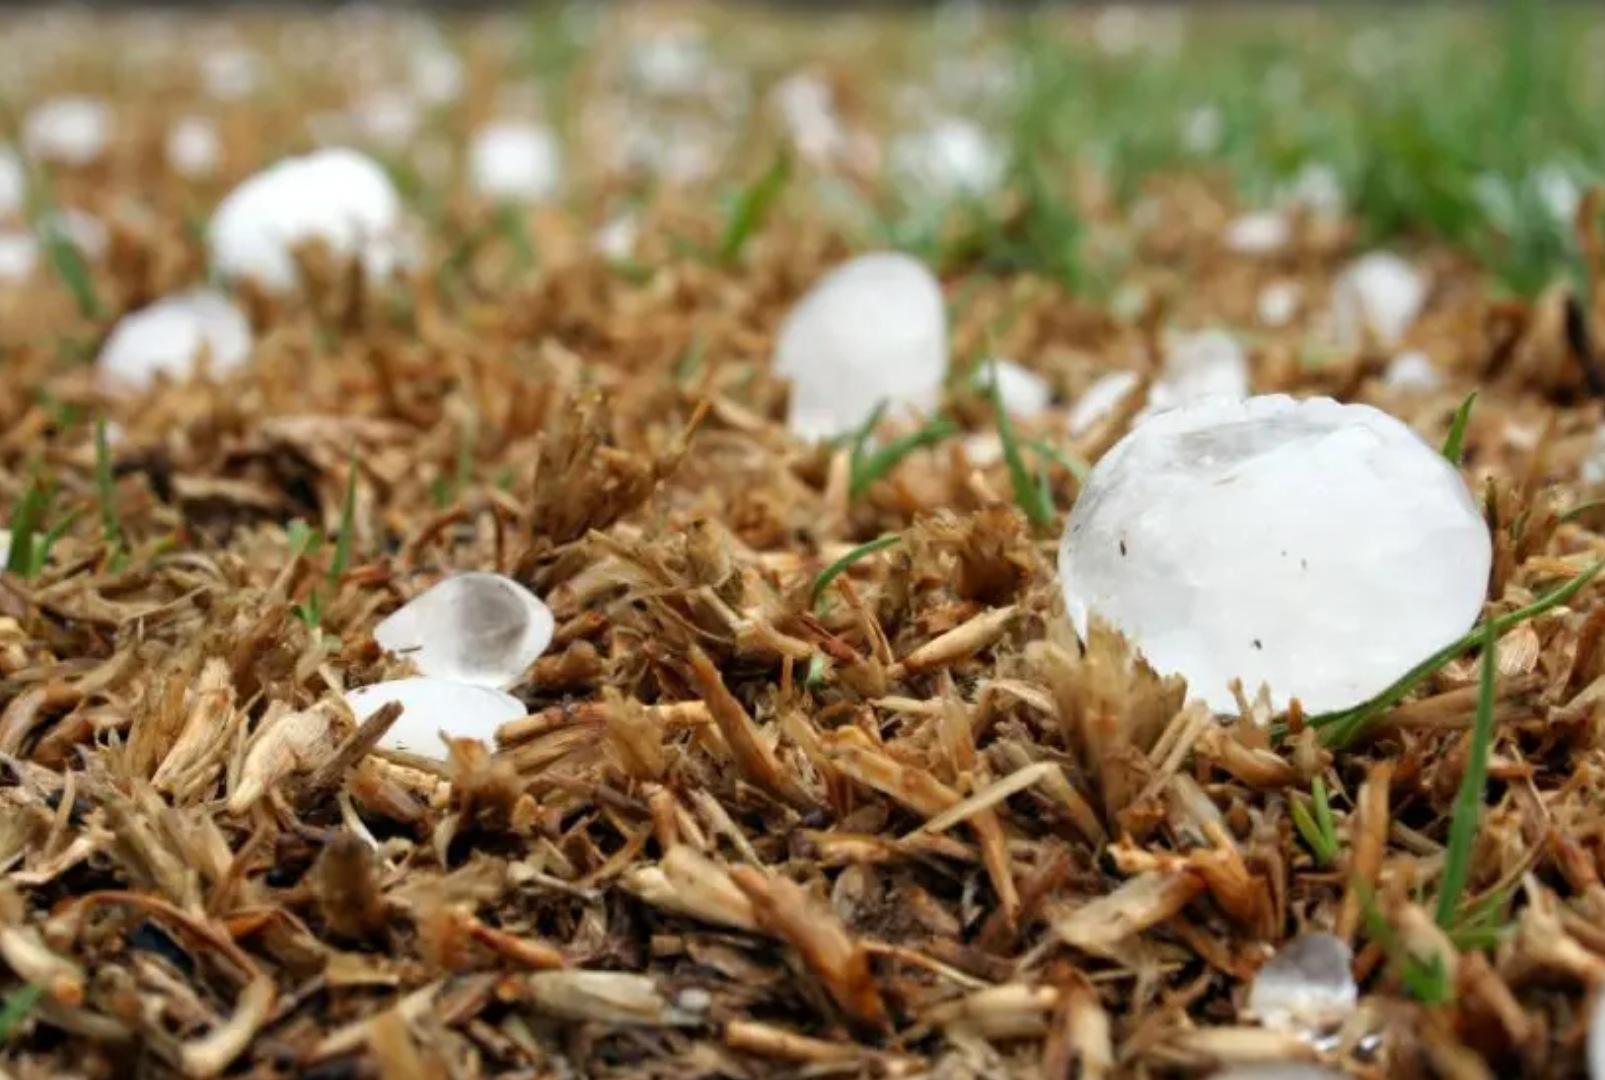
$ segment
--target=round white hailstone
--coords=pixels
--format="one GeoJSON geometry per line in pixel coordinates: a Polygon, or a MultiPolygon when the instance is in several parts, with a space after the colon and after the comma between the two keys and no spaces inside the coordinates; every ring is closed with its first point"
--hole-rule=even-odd
{"type": "Polygon", "coordinates": [[[1067,427],[1070,436],[1077,437],[1086,433],[1112,413],[1139,384],[1138,373],[1124,369],[1102,376],[1089,386],[1074,403],[1068,414],[1067,427]]]}
{"type": "Polygon", "coordinates": [[[903,182],[916,188],[919,195],[938,199],[981,196],[995,190],[1003,179],[1006,163],[1003,151],[995,139],[974,123],[961,118],[947,117],[936,121],[923,130],[901,135],[894,139],[889,150],[889,164],[903,182]]]}
{"type": "Polygon", "coordinates": [[[1590,1080],[1605,1080],[1605,990],[1598,990],[1591,1008],[1587,1040],[1587,1064],[1590,1080]]]}
{"type": "Polygon", "coordinates": [[[207,53],[201,58],[200,67],[201,80],[206,93],[215,99],[229,101],[242,99],[250,95],[260,83],[260,63],[256,55],[245,48],[236,46],[216,49],[207,53]]]}
{"type": "Polygon", "coordinates": [[[441,737],[474,739],[494,747],[495,734],[499,726],[528,714],[522,702],[503,691],[483,686],[425,677],[411,677],[363,686],[346,692],[344,697],[359,723],[391,702],[399,702],[404,710],[376,745],[380,748],[401,751],[439,759],[447,754],[441,737]]]}
{"type": "Polygon", "coordinates": [[[378,164],[354,150],[333,148],[283,160],[245,180],[221,201],[208,228],[208,244],[214,266],[229,279],[249,278],[270,289],[287,290],[297,285],[298,273],[293,250],[300,244],[321,241],[337,256],[360,258],[369,274],[382,279],[395,271],[401,260],[401,200],[387,175],[378,164]]]}
{"type": "Polygon", "coordinates": [[[1303,290],[1298,282],[1287,280],[1277,280],[1264,285],[1257,299],[1257,311],[1260,322],[1267,327],[1281,327],[1290,323],[1297,313],[1303,290]]]}
{"type": "Polygon", "coordinates": [[[1004,461],[1003,443],[999,435],[994,431],[970,433],[961,440],[966,460],[974,467],[989,467],[1004,461]]]}
{"type": "Polygon", "coordinates": [[[86,165],[99,158],[110,140],[111,112],[103,100],[82,96],[68,96],[45,101],[28,112],[23,125],[23,144],[29,155],[39,159],[69,165],[86,165]]]}
{"type": "Polygon", "coordinates": [[[1383,384],[1394,390],[1425,393],[1439,390],[1443,385],[1443,378],[1427,355],[1417,349],[1398,354],[1388,365],[1383,376],[1383,384]]]}
{"type": "Polygon", "coordinates": [[[437,39],[427,37],[411,51],[408,65],[410,86],[419,99],[428,105],[442,105],[456,100],[461,94],[464,81],[462,61],[447,45],[437,39]]]}
{"type": "Polygon", "coordinates": [[[1003,407],[1010,416],[1024,419],[1036,416],[1047,410],[1052,398],[1052,388],[1046,379],[1030,369],[1010,360],[994,358],[977,366],[973,377],[977,390],[989,391],[995,374],[998,391],[1003,407]]]}
{"type": "Polygon", "coordinates": [[[39,247],[37,239],[30,233],[19,230],[0,231],[0,282],[15,284],[23,282],[32,276],[38,263],[39,247]]]}
{"type": "Polygon", "coordinates": [[[824,80],[805,72],[796,72],[788,76],[775,86],[771,99],[793,145],[803,160],[815,165],[825,165],[842,157],[846,152],[847,138],[836,112],[831,88],[824,80]]]}
{"type": "Polygon", "coordinates": [[[593,250],[607,259],[617,262],[627,261],[634,256],[639,234],[639,225],[633,214],[624,213],[611,220],[596,230],[592,238],[593,250]]]}
{"type": "Polygon", "coordinates": [[[710,58],[702,29],[687,22],[663,28],[632,47],[628,56],[628,66],[633,79],[649,94],[665,96],[690,94],[702,87],[710,70],[710,58]]]}
{"type": "Polygon", "coordinates": [[[1249,375],[1247,361],[1241,346],[1234,337],[1222,330],[1207,330],[1174,335],[1170,339],[1161,373],[1151,388],[1147,408],[1150,412],[1172,408],[1206,397],[1244,398],[1249,394],[1249,375]]]}
{"type": "Polygon", "coordinates": [[[903,253],[876,252],[855,258],[825,274],[788,314],[777,336],[775,373],[792,380],[788,428],[805,439],[829,438],[858,429],[882,401],[893,411],[904,408],[929,412],[938,404],[947,363],[946,314],[939,282],[921,262],[903,253]]]}
{"type": "Polygon", "coordinates": [[[241,367],[249,357],[252,343],[250,326],[244,314],[221,294],[208,290],[195,290],[168,297],[121,318],[104,343],[97,360],[97,378],[106,389],[128,393],[143,391],[156,383],[160,376],[179,381],[190,376],[204,353],[214,375],[241,367]]]}
{"type": "Polygon", "coordinates": [[[1383,346],[1396,345],[1408,330],[1424,304],[1427,288],[1424,277],[1400,256],[1385,252],[1373,252],[1356,260],[1347,267],[1334,283],[1331,302],[1334,330],[1340,343],[1350,346],[1358,345],[1367,331],[1383,346]]]}
{"type": "Polygon", "coordinates": [[[374,638],[386,650],[411,659],[422,674],[431,677],[503,689],[514,686],[550,644],[554,629],[554,618],[545,604],[521,585],[506,576],[491,573],[467,572],[448,577],[408,602],[377,625],[374,638]]]}
{"type": "Polygon", "coordinates": [[[0,147],[0,217],[7,217],[20,212],[25,208],[26,196],[26,174],[22,161],[15,151],[7,147],[0,147]]]}
{"type": "Polygon", "coordinates": [[[1159,671],[1184,675],[1192,695],[1220,713],[1234,711],[1230,681],[1239,678],[1250,695],[1264,682],[1280,708],[1296,696],[1311,713],[1342,709],[1371,697],[1472,625],[1482,605],[1491,559],[1490,536],[1459,473],[1403,423],[1373,408],[1318,398],[1300,402],[1279,394],[1240,401],[1208,399],[1149,417],[1098,462],[1071,514],[1060,550],[1059,567],[1068,610],[1083,635],[1094,612],[1127,635],[1159,671]]]}
{"type": "Polygon", "coordinates": [[[216,126],[208,117],[188,116],[177,121],[168,132],[166,143],[166,156],[169,166],[180,175],[194,179],[210,177],[216,172],[221,155],[221,142],[216,126]]]}
{"type": "Polygon", "coordinates": [[[1306,932],[1286,943],[1255,975],[1247,1001],[1247,1010],[1269,1029],[1296,1032],[1318,1031],[1343,1021],[1355,1008],[1359,994],[1352,972],[1353,955],[1349,946],[1339,937],[1323,932],[1306,932]]]}
{"type": "Polygon", "coordinates": [[[470,150],[469,169],[474,188],[481,194],[496,199],[536,202],[552,198],[560,183],[561,153],[557,139],[550,129],[532,122],[505,120],[490,123],[476,132],[470,150]]]}
{"type": "Polygon", "coordinates": [[[1291,239],[1291,225],[1284,213],[1274,210],[1262,210],[1243,214],[1232,220],[1225,229],[1224,242],[1227,249],[1239,254],[1260,256],[1273,254],[1284,249],[1291,239]]]}

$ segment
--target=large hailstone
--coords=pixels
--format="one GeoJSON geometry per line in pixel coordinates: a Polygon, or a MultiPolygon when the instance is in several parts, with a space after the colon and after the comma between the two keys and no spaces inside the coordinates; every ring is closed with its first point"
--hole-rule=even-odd
{"type": "Polygon", "coordinates": [[[880,252],[862,255],[832,270],[802,298],[785,319],[777,338],[775,372],[792,380],[788,428],[803,439],[829,438],[858,429],[882,401],[894,412],[909,409],[930,412],[938,404],[947,363],[946,314],[939,282],[921,262],[903,253],[880,252]]]}
{"type": "Polygon", "coordinates": [[[189,377],[204,352],[214,375],[241,367],[249,357],[252,343],[251,330],[245,315],[220,293],[199,289],[168,297],[123,317],[108,336],[97,359],[97,377],[108,390],[134,393],[151,387],[161,375],[177,381],[189,377]]]}
{"type": "Polygon", "coordinates": [[[383,279],[395,271],[401,260],[401,200],[386,173],[376,162],[351,149],[333,148],[283,160],[242,182],[221,201],[207,231],[213,265],[228,278],[251,278],[268,289],[291,290],[299,278],[293,251],[301,244],[322,241],[336,256],[360,258],[369,275],[383,279]]]}
{"type": "Polygon", "coordinates": [[[422,675],[501,689],[516,685],[530,665],[551,643],[555,620],[546,605],[516,581],[499,574],[469,571],[449,577],[417,596],[382,621],[374,630],[375,640],[388,651],[410,658],[422,675]]]}
{"type": "Polygon", "coordinates": [[[23,143],[29,154],[38,159],[69,165],[86,165],[100,157],[109,142],[111,129],[111,113],[106,103],[98,99],[80,96],[68,96],[48,100],[34,107],[26,116],[23,127],[23,143]]]}
{"type": "Polygon", "coordinates": [[[1094,613],[1126,634],[1159,671],[1184,675],[1191,694],[1221,713],[1234,710],[1230,681],[1239,678],[1250,694],[1264,682],[1281,708],[1296,696],[1308,712],[1352,707],[1384,689],[1417,663],[1470,628],[1481,608],[1492,558],[1488,532],[1458,472],[1404,424],[1369,406],[1274,395],[1237,401],[1209,398],[1147,418],[1098,462],[1071,514],[1058,559],[1069,614],[1083,635],[1094,613]]]}
{"type": "Polygon", "coordinates": [[[542,125],[526,121],[504,120],[490,123],[475,133],[469,152],[469,171],[475,189],[481,194],[492,198],[536,203],[551,198],[557,191],[561,175],[561,151],[556,137],[550,129],[542,125]]]}
{"type": "Polygon", "coordinates": [[[1359,344],[1367,330],[1384,347],[1396,345],[1414,321],[1426,299],[1427,285],[1423,276],[1401,257],[1387,252],[1373,252],[1356,260],[1346,268],[1334,284],[1331,302],[1334,329],[1339,342],[1351,346],[1359,344]]]}
{"type": "Polygon", "coordinates": [[[401,751],[436,758],[444,758],[446,749],[440,737],[473,739],[493,745],[496,731],[503,724],[527,714],[523,703],[513,696],[489,687],[426,677],[412,677],[373,684],[348,691],[344,697],[359,723],[393,701],[403,705],[403,712],[376,745],[380,748],[401,751]]]}

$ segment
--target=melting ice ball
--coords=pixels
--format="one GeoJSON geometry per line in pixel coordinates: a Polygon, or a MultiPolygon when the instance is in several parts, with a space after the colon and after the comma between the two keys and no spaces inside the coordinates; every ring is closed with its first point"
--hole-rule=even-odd
{"type": "Polygon", "coordinates": [[[123,317],[109,335],[97,359],[97,377],[104,387],[115,392],[138,392],[152,386],[160,375],[179,381],[190,375],[203,352],[208,356],[211,370],[215,375],[239,367],[248,359],[252,343],[250,326],[244,314],[222,295],[208,290],[195,290],[171,296],[123,317]]]}
{"type": "Polygon", "coordinates": [[[333,148],[283,160],[242,182],[222,200],[208,228],[208,244],[215,267],[228,278],[249,278],[270,289],[287,290],[295,286],[299,273],[292,253],[298,245],[321,240],[335,255],[361,258],[369,275],[387,277],[400,263],[401,200],[383,169],[371,159],[350,149],[333,148]]]}
{"type": "Polygon", "coordinates": [[[560,181],[561,153],[556,137],[547,127],[530,122],[506,120],[490,123],[476,132],[470,150],[469,168],[474,187],[478,192],[491,198],[533,202],[547,199],[556,193],[560,181]]]}
{"type": "Polygon", "coordinates": [[[798,436],[811,439],[839,436],[858,428],[884,400],[894,412],[907,408],[930,412],[938,403],[947,362],[946,316],[940,285],[923,263],[902,253],[880,252],[857,257],[831,271],[811,289],[788,315],[777,337],[775,372],[793,381],[787,427],[798,436]]]}
{"type": "Polygon", "coordinates": [[[1385,252],[1373,252],[1358,259],[1348,266],[1334,284],[1331,302],[1334,327],[1338,340],[1345,345],[1357,345],[1368,330],[1383,347],[1397,344],[1415,320],[1426,298],[1427,288],[1424,277],[1400,256],[1385,252]]]}
{"type": "Polygon", "coordinates": [[[403,705],[402,714],[379,741],[377,747],[439,758],[446,752],[440,734],[453,738],[470,738],[493,745],[495,732],[502,724],[526,715],[525,705],[516,698],[498,689],[434,678],[412,677],[364,686],[345,692],[345,700],[360,723],[392,701],[403,705]]]}
{"type": "Polygon", "coordinates": [[[1369,698],[1472,625],[1484,598],[1492,555],[1488,532],[1458,472],[1403,423],[1369,406],[1274,395],[1238,401],[1209,398],[1150,416],[1098,462],[1071,514],[1060,549],[1059,570],[1069,613],[1083,635],[1094,612],[1126,634],[1160,671],[1183,674],[1193,695],[1221,713],[1235,709],[1228,683],[1239,677],[1249,694],[1265,682],[1280,707],[1296,696],[1309,712],[1341,709],[1369,698]]]}
{"type": "Polygon", "coordinates": [[[546,605],[521,585],[507,577],[494,573],[468,572],[449,577],[420,594],[378,624],[373,636],[384,649],[410,658],[425,676],[503,689],[516,684],[533,661],[549,646],[554,630],[554,618],[546,605]]]}
{"type": "Polygon", "coordinates": [[[1354,1009],[1359,995],[1351,968],[1353,957],[1349,946],[1341,939],[1324,932],[1306,932],[1288,942],[1255,974],[1246,1007],[1267,1028],[1297,1032],[1315,1031],[1344,1020],[1354,1009]]]}

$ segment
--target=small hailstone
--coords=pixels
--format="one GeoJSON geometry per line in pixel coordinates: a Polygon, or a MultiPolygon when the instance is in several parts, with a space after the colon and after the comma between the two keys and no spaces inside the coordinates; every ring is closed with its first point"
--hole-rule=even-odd
{"type": "Polygon", "coordinates": [[[245,364],[251,350],[251,330],[245,315],[221,294],[207,290],[196,290],[171,296],[123,317],[107,338],[97,360],[97,377],[107,388],[123,392],[139,392],[152,386],[160,375],[178,381],[190,375],[203,352],[208,356],[211,371],[217,375],[245,364]]]}
{"type": "Polygon", "coordinates": [[[1228,250],[1244,255],[1266,255],[1273,254],[1285,248],[1291,238],[1291,226],[1285,214],[1276,210],[1262,210],[1243,214],[1228,223],[1224,235],[1224,244],[1228,250]]]}
{"type": "Polygon", "coordinates": [[[1357,345],[1367,330],[1384,346],[1396,345],[1412,324],[1424,304],[1427,288],[1424,277],[1404,259],[1388,252],[1373,252],[1356,260],[1347,267],[1334,284],[1331,302],[1334,327],[1339,341],[1346,345],[1357,345]]]}
{"type": "Polygon", "coordinates": [[[1267,327],[1282,327],[1291,322],[1298,310],[1303,290],[1299,282],[1288,280],[1278,280],[1266,284],[1261,290],[1257,299],[1257,312],[1260,322],[1267,327]]]}
{"type": "Polygon", "coordinates": [[[1068,610],[1083,635],[1094,612],[1127,635],[1159,671],[1182,674],[1192,695],[1221,713],[1234,711],[1229,682],[1239,678],[1250,693],[1266,682],[1279,708],[1296,696],[1311,713],[1345,708],[1371,697],[1471,625],[1482,607],[1492,555],[1488,531],[1459,473],[1404,424],[1372,407],[1275,395],[1236,401],[1210,398],[1149,417],[1098,462],[1073,510],[1060,549],[1059,568],[1068,610]]]}
{"type": "Polygon", "coordinates": [[[411,659],[425,676],[503,689],[516,685],[533,661],[549,646],[554,630],[554,618],[546,605],[521,585],[501,574],[469,572],[450,576],[413,599],[379,623],[374,632],[375,640],[386,650],[411,659]]]}
{"type": "Polygon", "coordinates": [[[1219,148],[1224,132],[1224,117],[1218,106],[1208,104],[1197,106],[1184,114],[1180,127],[1181,140],[1184,147],[1190,153],[1203,155],[1212,153],[1219,148]]]}
{"type": "Polygon", "coordinates": [[[1538,200],[1557,223],[1568,226],[1574,221],[1582,196],[1582,187],[1573,173],[1565,166],[1554,162],[1540,167],[1528,178],[1538,200]]]}
{"type": "Polygon", "coordinates": [[[593,250],[607,259],[617,262],[629,260],[634,256],[639,233],[639,225],[633,214],[623,213],[603,225],[594,232],[592,238],[593,250]]]}
{"type": "Polygon", "coordinates": [[[205,53],[200,62],[201,80],[206,93],[217,100],[230,101],[242,99],[250,95],[261,82],[261,66],[257,55],[242,47],[227,46],[205,53]]]}
{"type": "Polygon", "coordinates": [[[67,96],[45,101],[28,112],[23,124],[23,143],[29,154],[35,158],[70,165],[86,165],[100,157],[109,142],[111,127],[111,114],[106,102],[91,97],[67,96]]]}
{"type": "Polygon", "coordinates": [[[771,99],[793,145],[802,159],[817,166],[827,165],[843,156],[847,146],[847,138],[835,109],[831,87],[817,76],[803,72],[790,74],[774,87],[771,99]]]}
{"type": "Polygon", "coordinates": [[[365,156],[349,149],[335,148],[284,159],[240,183],[219,204],[208,229],[208,244],[214,266],[227,278],[249,278],[270,289],[287,290],[295,286],[299,272],[292,253],[298,244],[322,241],[337,256],[360,257],[369,275],[384,278],[396,270],[401,254],[401,200],[383,168],[365,156]]]}
{"type": "Polygon", "coordinates": [[[1288,942],[1255,974],[1246,1007],[1266,1028],[1296,1032],[1319,1030],[1341,1022],[1354,1010],[1359,993],[1352,973],[1353,954],[1344,940],[1325,932],[1306,932],[1288,942]]]}
{"type": "Polygon", "coordinates": [[[492,198],[535,202],[551,198],[558,190],[561,170],[561,153],[556,137],[549,128],[532,122],[505,120],[488,124],[475,134],[470,150],[469,168],[475,189],[481,194],[492,198]]]}
{"type": "Polygon", "coordinates": [[[1010,360],[998,358],[979,364],[974,375],[975,386],[983,391],[990,388],[995,373],[998,391],[1004,408],[1011,417],[1026,418],[1038,415],[1048,408],[1052,398],[1052,389],[1047,380],[1032,370],[1010,360]]]}
{"type": "Polygon", "coordinates": [[[937,120],[922,130],[901,135],[893,140],[889,150],[889,161],[893,172],[922,196],[939,199],[982,196],[1001,185],[1005,169],[1005,154],[996,139],[975,123],[954,116],[937,120]]]}
{"type": "Polygon", "coordinates": [[[11,284],[21,283],[31,277],[38,263],[39,247],[37,239],[30,233],[20,230],[0,230],[0,282],[11,284]]]}
{"type": "Polygon", "coordinates": [[[792,380],[788,428],[802,438],[828,438],[856,430],[884,400],[893,412],[906,408],[929,412],[938,404],[947,363],[946,314],[939,282],[921,262],[902,253],[878,252],[857,257],[827,273],[791,310],[777,334],[775,372],[792,380]]]}
{"type": "Polygon", "coordinates": [[[659,30],[632,47],[628,55],[628,64],[632,77],[649,94],[666,96],[692,93],[702,86],[712,63],[701,28],[689,24],[677,24],[659,30]]]}
{"type": "Polygon", "coordinates": [[[1159,410],[1171,408],[1205,397],[1243,398],[1249,394],[1249,375],[1247,361],[1241,346],[1234,337],[1222,330],[1206,330],[1172,336],[1169,342],[1161,372],[1150,391],[1148,410],[1159,410]]]}
{"type": "Polygon", "coordinates": [[[166,156],[168,163],[173,170],[183,176],[196,179],[208,177],[216,172],[221,154],[221,144],[216,125],[206,117],[188,116],[177,121],[168,132],[166,143],[166,156]]]}
{"type": "Polygon", "coordinates": [[[378,743],[378,747],[438,758],[446,756],[441,737],[474,739],[493,746],[496,730],[503,724],[526,715],[525,705],[510,694],[488,687],[427,677],[411,677],[358,687],[345,693],[345,699],[359,723],[392,701],[402,703],[403,712],[378,743]]]}
{"type": "Polygon", "coordinates": [[[446,44],[432,37],[427,37],[410,52],[408,63],[410,87],[420,100],[429,105],[442,105],[455,100],[461,95],[464,81],[462,61],[446,44]]]}
{"type": "Polygon", "coordinates": [[[1383,375],[1383,383],[1391,389],[1416,392],[1430,392],[1441,388],[1443,384],[1442,376],[1426,354],[1417,350],[1411,350],[1400,354],[1390,361],[1383,375]]]}
{"type": "Polygon", "coordinates": [[[1341,178],[1335,168],[1329,162],[1311,161],[1302,165],[1285,190],[1284,197],[1288,204],[1302,208],[1319,217],[1333,218],[1342,214],[1346,204],[1346,199],[1341,178]]]}
{"type": "Polygon", "coordinates": [[[389,150],[398,150],[410,143],[416,135],[422,120],[417,103],[409,94],[394,88],[376,90],[360,100],[352,107],[350,117],[355,129],[362,139],[389,150]]]}
{"type": "Polygon", "coordinates": [[[12,542],[12,532],[8,529],[0,529],[0,568],[4,568],[9,562],[10,551],[12,542]]]}
{"type": "Polygon", "coordinates": [[[1102,376],[1088,387],[1075,401],[1068,414],[1067,429],[1071,436],[1078,437],[1089,431],[1115,410],[1138,385],[1139,377],[1137,372],[1122,370],[1102,376]]]}
{"type": "Polygon", "coordinates": [[[1605,426],[1596,431],[1588,453],[1581,466],[1580,477],[1583,482],[1591,484],[1605,483],[1605,426]]]}
{"type": "Polygon", "coordinates": [[[26,173],[21,160],[15,151],[8,147],[0,146],[0,218],[7,217],[20,212],[25,208],[26,196],[26,173]]]}

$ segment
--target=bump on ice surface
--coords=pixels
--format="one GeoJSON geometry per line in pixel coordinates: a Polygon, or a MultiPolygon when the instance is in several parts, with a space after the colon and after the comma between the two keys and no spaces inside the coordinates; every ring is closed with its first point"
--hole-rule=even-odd
{"type": "Polygon", "coordinates": [[[417,596],[381,622],[373,633],[382,648],[411,659],[423,675],[503,690],[516,684],[530,665],[550,645],[555,619],[544,603],[514,580],[494,573],[468,572],[450,576],[417,596]]]}
{"type": "Polygon", "coordinates": [[[561,153],[556,137],[548,128],[532,122],[505,120],[489,123],[475,134],[470,150],[470,172],[475,189],[481,194],[492,198],[534,202],[550,198],[558,189],[561,171],[561,153]]]}
{"type": "Polygon", "coordinates": [[[401,200],[383,169],[364,155],[345,148],[333,148],[283,160],[244,181],[222,200],[208,228],[208,242],[214,266],[228,278],[251,278],[269,289],[288,290],[295,286],[299,274],[292,254],[297,245],[320,240],[337,256],[360,256],[369,275],[385,277],[395,270],[399,261],[401,200]]]}
{"type": "Polygon", "coordinates": [[[918,260],[901,253],[880,252],[857,257],[829,272],[792,308],[778,334],[775,372],[792,380],[788,428],[802,438],[827,438],[850,432],[863,423],[882,400],[887,402],[893,414],[909,408],[928,412],[937,405],[947,361],[946,315],[939,283],[918,260]]]}
{"type": "Polygon", "coordinates": [[[1325,932],[1307,932],[1289,941],[1255,974],[1246,1007],[1267,1028],[1296,1032],[1314,1031],[1341,1022],[1355,1009],[1359,993],[1352,974],[1352,951],[1343,940],[1325,932]]]}
{"type": "Polygon", "coordinates": [[[178,381],[190,376],[203,352],[209,357],[210,370],[216,375],[240,366],[248,359],[252,343],[250,326],[244,314],[221,294],[208,290],[195,290],[171,296],[121,318],[107,339],[97,359],[97,378],[106,389],[124,392],[138,392],[152,386],[161,374],[178,381]]]}
{"type": "Polygon", "coordinates": [[[1296,695],[1310,712],[1345,708],[1372,696],[1472,624],[1482,605],[1492,554],[1487,530],[1459,474],[1405,425],[1377,409],[1319,398],[1300,402],[1278,394],[1237,402],[1212,398],[1153,416],[1140,424],[1099,461],[1073,510],[1060,548],[1059,567],[1068,609],[1083,635],[1094,612],[1130,637],[1159,671],[1183,674],[1193,695],[1221,713],[1234,710],[1229,681],[1240,677],[1249,694],[1266,682],[1280,708],[1296,695]]]}
{"type": "Polygon", "coordinates": [[[377,744],[380,748],[407,752],[442,759],[447,752],[440,733],[452,738],[471,738],[494,746],[495,731],[503,724],[527,714],[521,701],[502,691],[483,686],[425,677],[411,677],[374,684],[350,690],[343,696],[359,723],[392,701],[401,703],[404,711],[377,744]]]}
{"type": "Polygon", "coordinates": [[[1424,277],[1400,256],[1385,252],[1373,252],[1356,260],[1347,267],[1334,284],[1331,304],[1335,335],[1341,344],[1358,345],[1367,331],[1383,346],[1393,346],[1401,340],[1420,311],[1426,298],[1427,286],[1424,277]]]}

